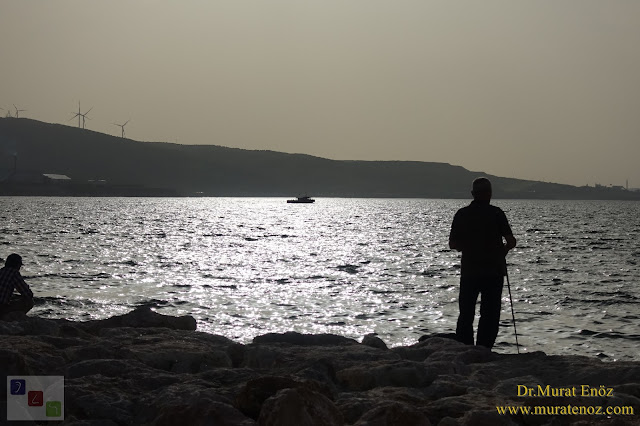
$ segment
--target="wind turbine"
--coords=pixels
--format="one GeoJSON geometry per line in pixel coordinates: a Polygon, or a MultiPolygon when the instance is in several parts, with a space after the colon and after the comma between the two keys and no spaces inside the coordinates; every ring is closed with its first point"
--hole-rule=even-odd
{"type": "Polygon", "coordinates": [[[27,110],[22,109],[18,109],[16,105],[14,103],[13,105],[16,111],[16,118],[19,118],[19,112],[26,112],[27,110]]]}
{"type": "Polygon", "coordinates": [[[126,125],[130,120],[128,120],[123,124],[111,123],[114,125],[121,127],[122,133],[121,132],[121,137],[123,138],[125,137],[125,133],[124,128],[126,125]]]}
{"type": "Polygon", "coordinates": [[[74,118],[78,117],[78,128],[82,127],[84,130],[85,126],[85,121],[86,117],[88,114],[92,109],[92,107],[87,111],[84,113],[81,112],[80,101],[79,102],[79,106],[78,111],[69,121],[73,120],[74,118]]]}
{"type": "Polygon", "coordinates": [[[81,125],[81,116],[80,101],[79,102],[79,106],[78,113],[75,114],[69,121],[73,120],[76,117],[78,117],[78,126],[80,129],[81,125]]]}

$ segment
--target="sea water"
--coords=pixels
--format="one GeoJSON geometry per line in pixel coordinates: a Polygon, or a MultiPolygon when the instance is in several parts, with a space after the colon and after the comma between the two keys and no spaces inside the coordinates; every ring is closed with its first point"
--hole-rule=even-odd
{"type": "MultiPolygon", "coordinates": [[[[414,344],[421,335],[455,331],[461,255],[448,249],[448,236],[454,212],[470,200],[404,199],[318,199],[315,204],[287,204],[283,198],[74,198],[4,197],[0,199],[0,256],[21,253],[24,261],[22,273],[38,298],[31,315],[78,320],[105,318],[144,304],[165,315],[194,315],[200,331],[218,334],[245,343],[260,334],[293,330],[303,333],[335,333],[360,340],[367,333],[375,333],[391,346],[414,344]]],[[[521,352],[539,350],[547,353],[598,356],[607,360],[640,360],[639,308],[640,202],[585,201],[493,200],[507,215],[519,245],[508,256],[509,279],[521,352]]],[[[516,353],[511,306],[505,281],[500,331],[494,351],[516,353]]]]}

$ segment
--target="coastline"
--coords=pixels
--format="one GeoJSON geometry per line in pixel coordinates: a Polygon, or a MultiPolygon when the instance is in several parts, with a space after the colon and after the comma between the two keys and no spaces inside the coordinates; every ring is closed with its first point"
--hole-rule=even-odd
{"type": "MultiPolygon", "coordinates": [[[[441,335],[425,336],[414,345],[389,348],[376,336],[366,335],[361,342],[341,336],[326,334],[273,333],[256,337],[251,344],[241,344],[224,337],[196,331],[196,321],[192,316],[174,317],[159,314],[144,306],[122,316],[83,322],[47,319],[12,313],[0,322],[0,332],[5,343],[0,351],[0,364],[5,376],[64,376],[64,425],[125,425],[218,424],[231,425],[278,424],[369,425],[435,425],[518,424],[592,424],[602,422],[618,425],[637,424],[640,416],[640,361],[605,362],[583,356],[553,356],[538,352],[516,355],[497,354],[481,347],[467,346],[441,335]]],[[[7,390],[5,386],[2,417],[6,420],[7,390]]]]}

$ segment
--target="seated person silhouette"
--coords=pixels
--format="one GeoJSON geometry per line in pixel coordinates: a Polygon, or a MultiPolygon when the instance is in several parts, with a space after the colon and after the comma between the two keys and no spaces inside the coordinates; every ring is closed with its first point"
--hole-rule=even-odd
{"type": "Polygon", "coordinates": [[[8,256],[5,262],[5,266],[0,269],[0,316],[12,312],[21,312],[26,313],[34,306],[33,293],[22,277],[19,271],[22,266],[22,257],[15,253],[8,256]],[[18,291],[20,295],[14,295],[14,289],[18,291]]]}

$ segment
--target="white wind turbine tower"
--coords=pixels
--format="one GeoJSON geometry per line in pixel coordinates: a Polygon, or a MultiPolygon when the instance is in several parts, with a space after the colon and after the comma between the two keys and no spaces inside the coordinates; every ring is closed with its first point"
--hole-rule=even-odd
{"type": "Polygon", "coordinates": [[[126,125],[130,120],[128,120],[123,124],[111,123],[114,125],[121,127],[121,137],[124,138],[125,136],[125,132],[124,128],[126,125]]]}

